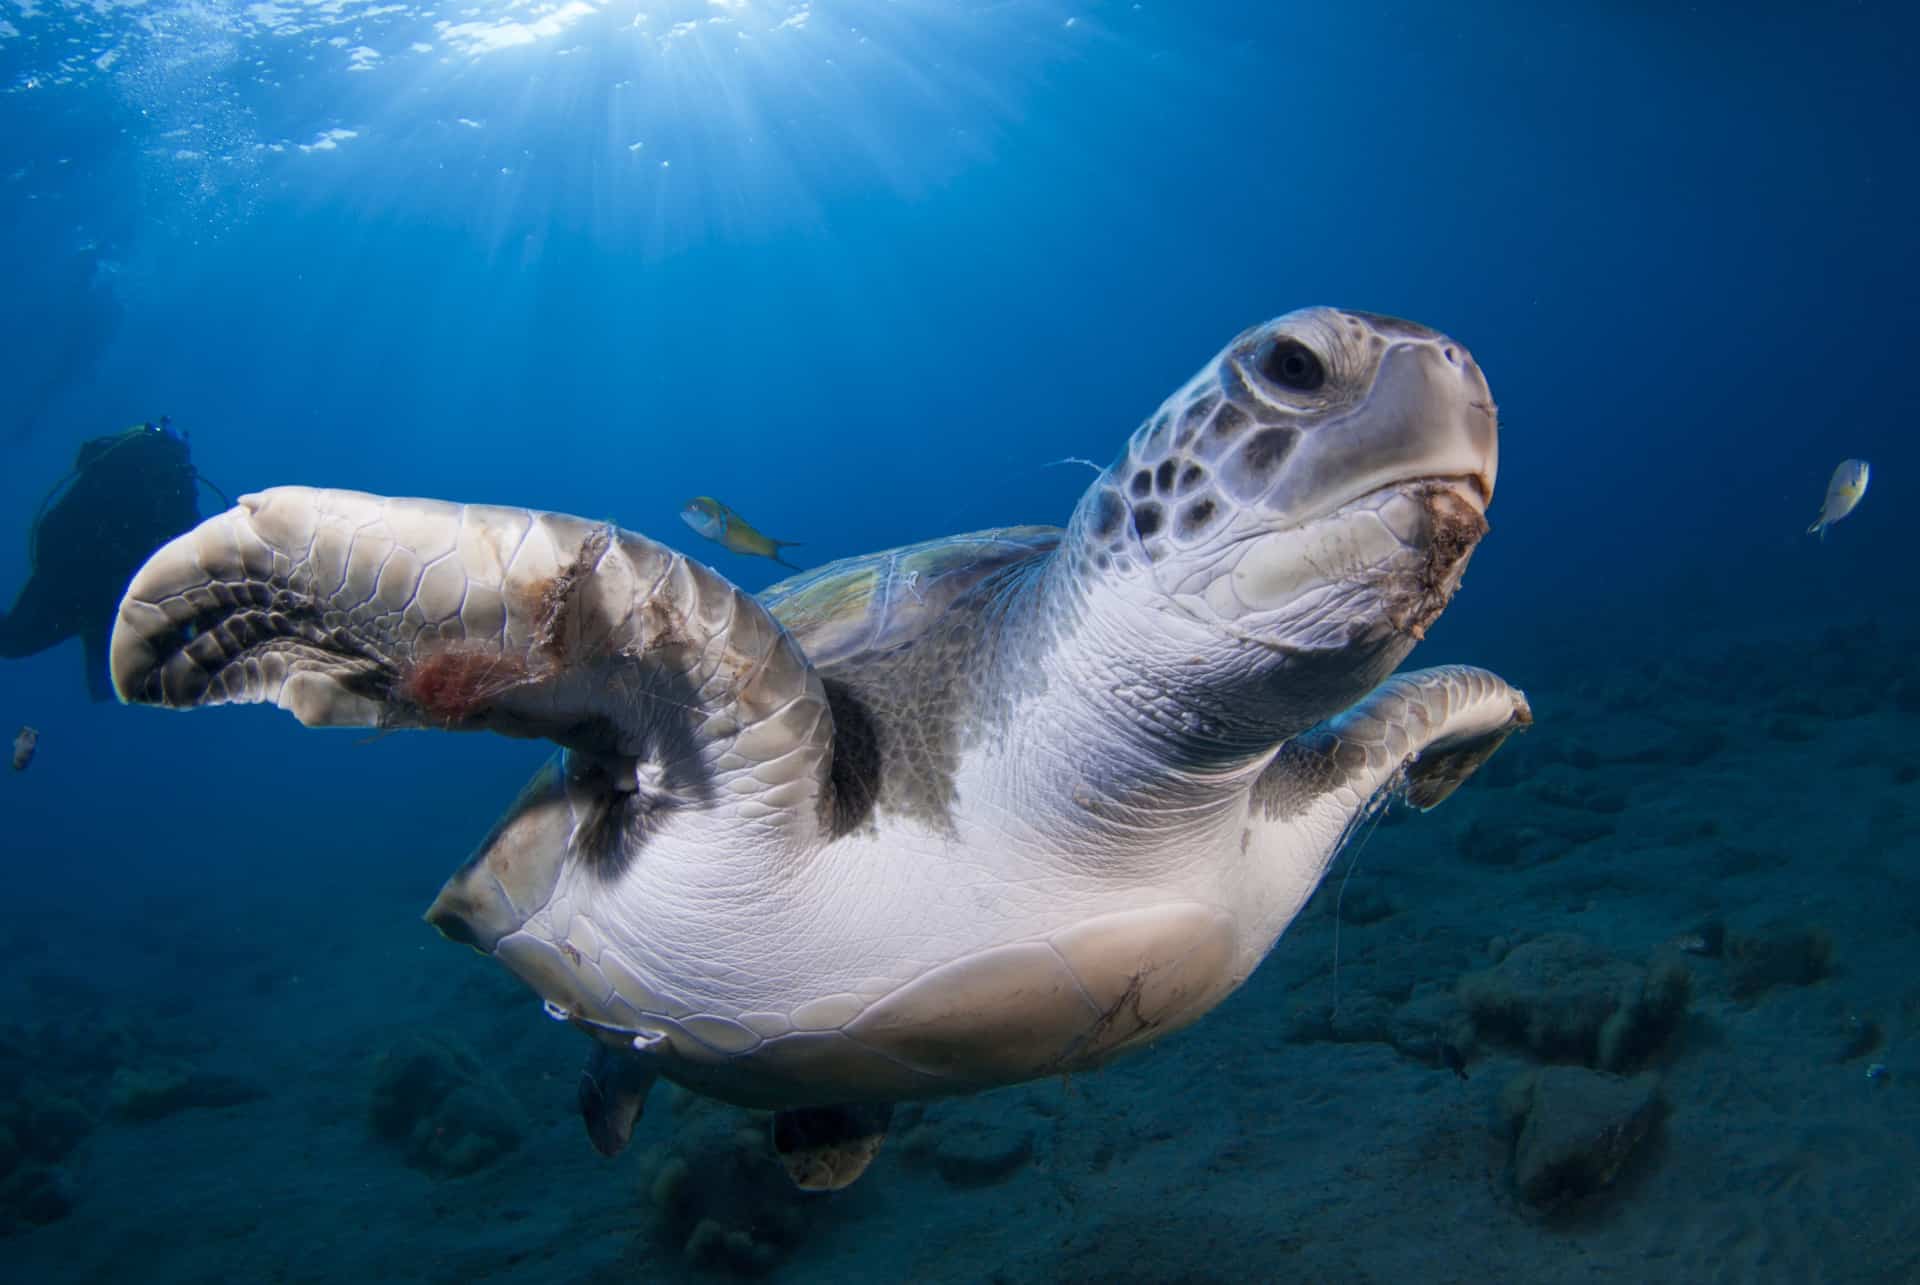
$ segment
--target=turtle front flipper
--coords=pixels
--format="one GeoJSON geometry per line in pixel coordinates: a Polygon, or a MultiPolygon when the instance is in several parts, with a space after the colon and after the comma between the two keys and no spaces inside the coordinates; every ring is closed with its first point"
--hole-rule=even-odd
{"type": "Polygon", "coordinates": [[[123,701],[180,707],[240,702],[278,704],[309,726],[427,727],[547,738],[569,749],[568,778],[631,810],[726,800],[798,845],[811,841],[831,755],[832,721],[821,684],[798,648],[760,603],[708,569],[655,542],[607,524],[536,511],[286,486],[255,494],[158,550],[135,576],[120,606],[109,659],[123,701]]]}
{"type": "Polygon", "coordinates": [[[1309,836],[1301,873],[1316,882],[1337,853],[1345,833],[1396,793],[1422,812],[1437,806],[1489,758],[1511,734],[1532,724],[1532,713],[1523,693],[1488,671],[1466,666],[1444,666],[1395,676],[1351,708],[1286,742],[1260,777],[1252,794],[1254,830],[1283,841],[1295,835],[1309,836]]]}

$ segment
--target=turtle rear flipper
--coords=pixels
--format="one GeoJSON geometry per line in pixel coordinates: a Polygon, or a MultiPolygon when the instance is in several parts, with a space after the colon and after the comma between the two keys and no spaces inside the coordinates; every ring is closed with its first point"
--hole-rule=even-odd
{"type": "Polygon", "coordinates": [[[577,1100],[590,1140],[601,1155],[610,1158],[617,1156],[629,1142],[657,1074],[639,1058],[596,1042],[582,1071],[577,1100]]]}
{"type": "Polygon", "coordinates": [[[887,1104],[854,1104],[784,1110],[776,1112],[771,1126],[774,1151],[793,1183],[803,1190],[834,1191],[850,1185],[868,1168],[883,1143],[892,1108],[887,1104]]]}
{"type": "Polygon", "coordinates": [[[309,726],[429,727],[547,738],[569,749],[569,778],[629,808],[751,798],[761,821],[797,845],[810,842],[831,755],[832,721],[822,687],[804,656],[764,607],[715,573],[644,537],[604,524],[535,511],[286,486],[252,495],[160,549],[135,576],[120,606],[109,662],[122,700],[175,707],[262,702],[278,704],[309,726]]]}

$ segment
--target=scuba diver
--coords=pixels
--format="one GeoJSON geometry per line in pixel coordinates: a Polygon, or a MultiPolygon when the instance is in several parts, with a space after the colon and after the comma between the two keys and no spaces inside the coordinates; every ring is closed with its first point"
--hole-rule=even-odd
{"type": "Polygon", "coordinates": [[[29,538],[29,577],[10,610],[0,617],[0,659],[32,656],[74,636],[82,638],[89,695],[97,702],[115,697],[108,666],[108,644],[121,598],[134,573],[158,547],[200,522],[196,486],[205,484],[225,501],[226,496],[199,476],[191,461],[186,437],[166,417],[115,434],[91,439],[82,444],[71,472],[58,481],[39,506],[29,538]]]}

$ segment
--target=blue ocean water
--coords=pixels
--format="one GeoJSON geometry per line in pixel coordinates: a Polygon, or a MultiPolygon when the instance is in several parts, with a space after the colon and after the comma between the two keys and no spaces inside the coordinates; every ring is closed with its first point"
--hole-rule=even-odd
{"type": "Polygon", "coordinates": [[[1483,664],[1529,692],[1537,724],[1433,816],[1388,818],[1346,888],[1377,916],[1316,900],[1243,992],[1197,1026],[1099,1074],[924,1108],[847,1192],[801,1202],[742,1136],[750,1120],[658,1090],[627,1156],[597,1159],[572,1109],[583,1042],[497,966],[441,940],[417,916],[543,758],[543,747],[494,737],[306,731],[272,708],[177,714],[89,701],[77,640],[0,666],[0,721],[39,729],[37,756],[0,791],[8,893],[0,907],[0,1271],[15,1281],[610,1280],[768,1274],[788,1280],[1916,1280],[1911,1166],[1920,1150],[1916,730],[1911,301],[1920,286],[1913,145],[1920,26],[1908,6],[741,0],[464,4],[7,1],[0,9],[0,601],[28,579],[30,524],[84,441],[169,415],[205,479],[230,495],[293,483],[554,509],[649,533],[757,592],[785,571],[701,541],[676,515],[688,496],[716,495],[808,565],[965,530],[1065,519],[1132,430],[1240,330],[1317,303],[1413,318],[1470,347],[1501,409],[1498,489],[1462,591],[1409,664],[1483,664]],[[1603,991],[1685,938],[1692,999],[1656,1054],[1592,1071],[1655,1077],[1662,1107],[1585,1190],[1545,1208],[1525,1195],[1532,1134],[1502,1124],[1511,1086],[1571,1059],[1479,1013],[1475,978],[1571,933],[1606,958],[1603,991]],[[372,1123],[407,1057],[438,1068],[419,1109],[430,1133],[478,1118],[471,1166],[435,1169],[372,1123]],[[1405,1030],[1435,995],[1461,1006],[1468,1079],[1437,1069],[1405,1030]],[[1822,541],[1805,535],[1837,462],[1871,461],[1866,499],[1822,541]]]}

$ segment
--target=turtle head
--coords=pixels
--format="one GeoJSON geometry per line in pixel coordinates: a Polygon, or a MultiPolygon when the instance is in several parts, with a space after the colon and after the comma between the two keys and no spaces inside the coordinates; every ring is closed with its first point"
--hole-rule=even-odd
{"type": "Polygon", "coordinates": [[[1259,720],[1263,739],[1279,724],[1304,726],[1342,708],[1396,667],[1448,602],[1486,525],[1497,459],[1496,413],[1486,382],[1467,349],[1445,336],[1402,320],[1318,307],[1295,312],[1242,333],[1131,436],[1124,454],[1082,498],[1068,540],[1079,573],[1098,601],[1098,614],[1120,613],[1136,638],[1177,637],[1191,664],[1197,638],[1207,640],[1197,672],[1234,675],[1232,705],[1251,711],[1281,705],[1259,720]]]}

